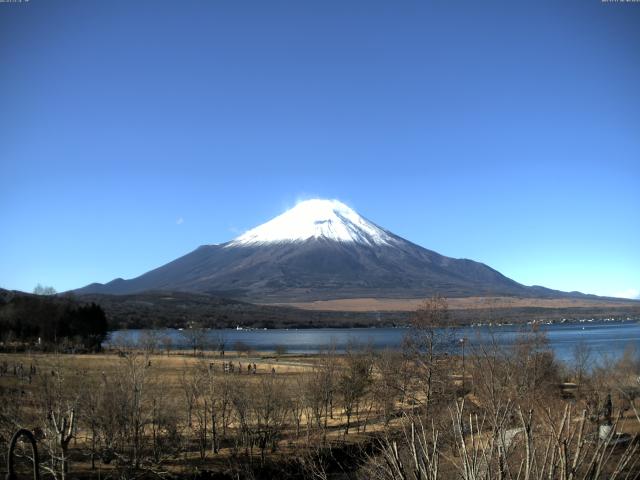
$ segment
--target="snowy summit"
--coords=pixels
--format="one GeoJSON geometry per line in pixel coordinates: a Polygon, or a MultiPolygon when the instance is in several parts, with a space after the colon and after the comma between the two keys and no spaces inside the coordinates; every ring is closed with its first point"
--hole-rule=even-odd
{"type": "Polygon", "coordinates": [[[236,246],[259,245],[273,243],[296,242],[312,239],[324,239],[345,242],[353,242],[371,245],[388,245],[394,242],[393,238],[388,232],[367,220],[345,204],[337,200],[311,199],[300,203],[291,209],[267,222],[246,232],[229,243],[228,246],[236,246]]]}
{"type": "Polygon", "coordinates": [[[539,287],[525,287],[485,265],[471,260],[447,257],[412,243],[372,223],[344,204],[335,200],[314,199],[300,203],[290,210],[222,245],[202,245],[191,252],[164,265],[129,280],[117,279],[106,284],[92,284],[76,291],[80,293],[129,294],[152,291],[187,292],[210,295],[231,295],[257,303],[283,303],[356,298],[420,298],[437,294],[456,297],[513,296],[532,298],[578,298],[581,294],[568,294],[539,287]]]}

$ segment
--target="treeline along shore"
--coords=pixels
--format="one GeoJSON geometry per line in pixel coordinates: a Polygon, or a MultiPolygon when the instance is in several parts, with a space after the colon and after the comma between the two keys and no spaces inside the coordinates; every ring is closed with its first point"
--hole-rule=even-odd
{"type": "MultiPolygon", "coordinates": [[[[234,328],[238,325],[255,328],[342,328],[408,325],[415,307],[411,305],[403,310],[378,310],[374,308],[364,311],[345,309],[312,309],[281,305],[249,303],[222,297],[181,292],[150,292],[136,295],[84,295],[76,297],[81,301],[100,305],[105,311],[111,329],[134,328],[185,328],[193,324],[207,328],[234,328]]],[[[535,320],[547,321],[576,320],[587,318],[640,318],[640,301],[631,301],[608,299],[560,303],[541,306],[534,302],[514,305],[490,300],[474,305],[453,306],[449,308],[448,322],[457,325],[468,325],[476,323],[525,323],[535,320]]]]}
{"type": "MultiPolygon", "coordinates": [[[[405,327],[411,324],[411,318],[421,301],[402,302],[413,310],[362,311],[363,300],[351,301],[358,308],[350,311],[335,310],[341,305],[325,305],[329,309],[321,310],[326,302],[303,309],[291,306],[254,304],[221,297],[180,292],[152,292],[134,295],[37,295],[0,289],[0,349],[31,348],[48,349],[51,344],[58,348],[63,345],[78,352],[99,350],[109,332],[122,329],[160,329],[164,328],[185,329],[220,329],[241,327],[261,329],[349,328],[354,327],[405,327]]],[[[477,299],[448,299],[447,325],[454,326],[489,324],[521,324],[541,322],[571,322],[592,318],[626,320],[640,320],[640,302],[605,299],[598,301],[571,300],[566,302],[509,298],[477,299]]],[[[377,300],[376,304],[384,304],[399,305],[398,300],[377,300]]]]}
{"type": "MultiPolygon", "coordinates": [[[[378,310],[337,310],[335,305],[322,311],[322,305],[315,309],[290,306],[248,303],[223,297],[179,292],[150,292],[132,295],[101,295],[97,294],[77,295],[65,294],[53,296],[39,296],[0,289],[0,325],[5,325],[4,331],[20,329],[10,326],[24,323],[17,321],[17,310],[30,309],[29,318],[46,318],[48,308],[54,310],[75,305],[79,307],[95,304],[103,310],[108,330],[154,328],[187,328],[191,326],[219,329],[241,326],[255,328],[335,328],[393,326],[405,326],[409,324],[416,301],[403,310],[384,309],[378,310]]],[[[640,302],[608,299],[566,302],[528,302],[524,299],[508,302],[491,299],[473,301],[452,299],[449,311],[448,322],[456,325],[467,325],[481,323],[525,323],[533,321],[569,321],[587,318],[640,318],[640,302]]]]}
{"type": "Polygon", "coordinates": [[[33,348],[41,350],[64,347],[90,351],[99,351],[109,331],[109,325],[104,311],[101,306],[93,302],[81,302],[70,296],[38,295],[5,291],[0,291],[0,340],[2,349],[33,348]]]}

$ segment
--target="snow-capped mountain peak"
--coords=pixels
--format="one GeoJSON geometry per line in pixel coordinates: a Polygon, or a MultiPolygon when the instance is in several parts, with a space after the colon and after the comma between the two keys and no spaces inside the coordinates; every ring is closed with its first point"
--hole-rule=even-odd
{"type": "Polygon", "coordinates": [[[257,227],[250,230],[231,241],[227,246],[244,246],[303,241],[313,238],[318,239],[325,239],[343,242],[353,242],[371,245],[388,245],[393,243],[393,238],[388,232],[367,220],[345,204],[337,200],[311,199],[299,203],[288,211],[257,227]]]}
{"type": "Polygon", "coordinates": [[[448,296],[532,296],[567,295],[538,287],[525,287],[483,264],[469,260],[449,258],[414,244],[372,223],[340,201],[315,199],[300,203],[293,208],[229,242],[218,245],[203,245],[183,256],[130,280],[119,279],[105,284],[93,284],[77,291],[81,293],[126,294],[149,291],[188,292],[227,296],[263,303],[292,302],[355,298],[420,298],[436,294],[448,296]]]}

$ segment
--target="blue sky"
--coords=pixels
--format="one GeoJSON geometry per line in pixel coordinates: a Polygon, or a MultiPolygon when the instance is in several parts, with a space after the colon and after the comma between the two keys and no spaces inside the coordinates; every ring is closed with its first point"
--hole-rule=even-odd
{"type": "Polygon", "coordinates": [[[30,291],[38,282],[64,290],[118,277],[131,278],[204,244],[224,242],[281,212],[303,197],[339,198],[380,225],[412,241],[446,255],[480,260],[522,283],[607,295],[640,293],[640,4],[593,0],[516,2],[440,1],[131,1],[86,2],[55,0],[32,0],[21,3],[0,3],[0,287],[30,291]]]}

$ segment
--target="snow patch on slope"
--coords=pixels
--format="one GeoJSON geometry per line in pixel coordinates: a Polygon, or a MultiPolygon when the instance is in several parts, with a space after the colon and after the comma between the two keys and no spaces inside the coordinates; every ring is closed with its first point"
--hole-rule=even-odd
{"type": "Polygon", "coordinates": [[[360,243],[370,245],[387,245],[394,243],[394,239],[388,232],[362,217],[356,212],[343,203],[336,200],[312,199],[300,203],[291,209],[267,222],[246,232],[227,244],[227,246],[249,246],[273,243],[295,242],[322,238],[335,241],[360,243]]]}

